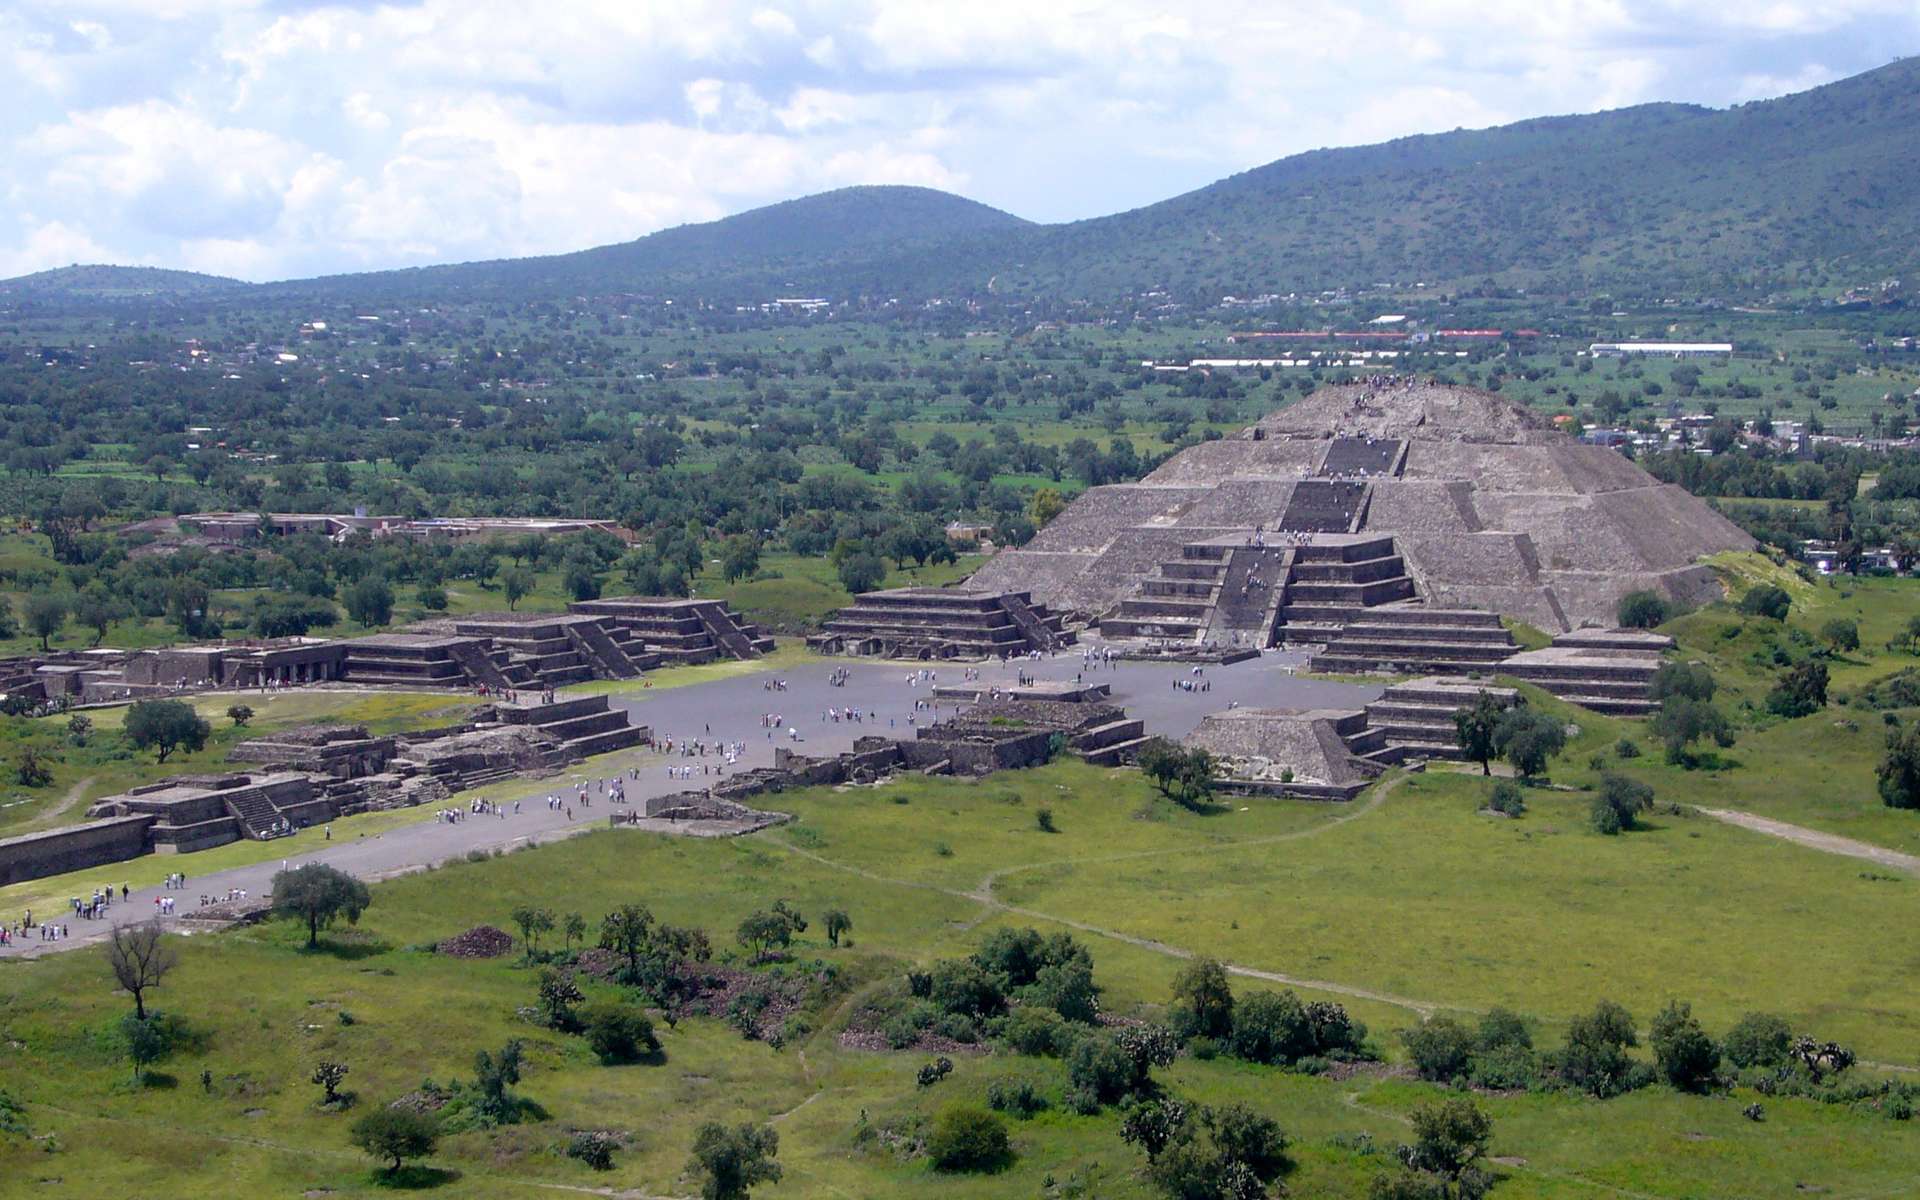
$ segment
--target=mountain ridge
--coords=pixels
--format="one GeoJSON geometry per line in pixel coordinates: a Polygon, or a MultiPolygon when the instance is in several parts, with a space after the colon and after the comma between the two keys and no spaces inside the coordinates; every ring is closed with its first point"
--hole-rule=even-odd
{"type": "Polygon", "coordinates": [[[549,296],[613,291],[744,302],[791,290],[836,298],[928,298],[1103,302],[1160,290],[1182,301],[1209,302],[1225,294],[1304,293],[1381,284],[1633,295],[1754,296],[1833,289],[1920,270],[1920,189],[1911,186],[1911,162],[1920,161],[1920,59],[1911,58],[1800,93],[1721,109],[1665,102],[1298,153],[1134,210],[1062,224],[1036,224],[953,194],[918,187],[848,187],[566,254],[421,267],[242,286],[257,294],[379,298],[501,294],[549,296]]]}

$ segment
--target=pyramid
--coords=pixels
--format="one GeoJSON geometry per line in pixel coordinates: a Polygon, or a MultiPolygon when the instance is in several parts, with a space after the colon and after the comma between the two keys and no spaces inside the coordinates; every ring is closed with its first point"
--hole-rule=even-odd
{"type": "Polygon", "coordinates": [[[1394,378],[1322,389],[1229,438],[1202,443],[1172,457],[1138,483],[1089,488],[1025,546],[1000,552],[969,579],[968,588],[1025,590],[1047,608],[1103,621],[1103,631],[1122,636],[1265,641],[1276,627],[1338,629],[1370,606],[1408,604],[1505,614],[1551,633],[1613,623],[1621,596],[1650,589],[1683,605],[1718,598],[1720,585],[1701,557],[1755,545],[1738,527],[1677,486],[1661,484],[1619,452],[1569,439],[1525,407],[1483,390],[1394,378]]]}

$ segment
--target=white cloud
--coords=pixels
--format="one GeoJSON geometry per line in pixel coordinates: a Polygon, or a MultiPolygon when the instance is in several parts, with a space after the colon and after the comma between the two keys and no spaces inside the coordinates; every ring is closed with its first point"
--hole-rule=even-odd
{"type": "Polygon", "coordinates": [[[1161,0],[694,0],[678,4],[608,0],[424,0],[411,4],[281,4],[268,0],[17,0],[0,8],[0,70],[14,83],[0,119],[0,271],[92,258],[188,266],[261,277],[576,249],[844,184],[891,182],[950,188],[1039,220],[1083,217],[1145,203],[1303,149],[1666,99],[1726,104],[1820,84],[1920,44],[1920,16],[1910,0],[1777,0],[1706,7],[1687,0],[1200,0],[1171,8],[1161,0]]]}

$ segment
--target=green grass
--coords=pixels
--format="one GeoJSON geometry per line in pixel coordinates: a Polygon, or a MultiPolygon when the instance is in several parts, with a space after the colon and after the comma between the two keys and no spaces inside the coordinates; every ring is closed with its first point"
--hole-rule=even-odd
{"type": "MultiPolygon", "coordinates": [[[[1062,765],[975,782],[917,780],[880,789],[818,789],[782,797],[801,821],[759,837],[710,842],[607,830],[483,863],[463,863],[377,885],[367,916],[320,953],[302,952],[298,931],[275,924],[185,941],[181,966],[154,998],[199,1024],[205,1044],[162,1065],[169,1086],[134,1088],[101,1033],[126,1007],[91,952],[0,966],[0,1032],[9,1046],[5,1083],[58,1152],[4,1142],[17,1177],[92,1196],[150,1189],[246,1195],[377,1192],[370,1164],[347,1145],[348,1117],[318,1112],[306,1075],[321,1057],[346,1062],[363,1111],[433,1078],[470,1077],[472,1053],[519,1036],[530,1047],[521,1091],[549,1111],[548,1121],[446,1139],[431,1165],[454,1175],[445,1194],[516,1197],[553,1185],[683,1196],[694,1189],[681,1174],[694,1129],[704,1120],[775,1122],[786,1178],[756,1196],[1038,1196],[1044,1176],[1097,1171],[1099,1196],[1148,1197],[1112,1111],[1085,1118],[1058,1109],[1063,1070],[1052,1060],[958,1055],[953,1077],[929,1090],[913,1084],[923,1055],[855,1052],[837,1044],[844,1005],[825,999],[804,1042],[777,1053],[705,1018],[663,1032],[664,1064],[598,1067],[578,1042],[516,1019],[536,980],[511,959],[463,963],[409,949],[530,903],[595,916],[621,900],[645,900],[661,919],[708,928],[719,945],[746,912],[785,897],[809,914],[840,905],[855,917],[852,946],[829,951],[816,924],[797,955],[830,960],[857,991],[913,962],[966,951],[995,926],[1048,921],[990,908],[967,895],[989,870],[1079,860],[1002,878],[996,895],[1248,962],[1356,983],[1382,976],[1464,1008],[1502,999],[1554,1021],[1604,991],[1645,1017],[1670,993],[1692,997],[1713,1028],[1740,1005],[1797,1011],[1805,992],[1824,990],[1834,1003],[1814,1006],[1821,1032],[1851,1037],[1857,1005],[1872,1003],[1886,1032],[1860,1038],[1861,1049],[1897,1058],[1913,1044],[1898,957],[1862,952],[1857,896],[1879,894],[1814,853],[1784,847],[1756,889],[1752,836],[1693,821],[1609,841],[1574,828],[1578,799],[1536,793],[1523,821],[1493,822],[1470,811],[1474,779],[1434,776],[1406,782],[1377,808],[1255,802],[1206,817],[1170,809],[1130,773],[1062,765]],[[998,1176],[949,1178],[853,1145],[856,1125],[928,1116],[1008,1075],[1035,1081],[1057,1108],[1014,1127],[1015,1164],[998,1176]],[[570,1129],[613,1127],[636,1133],[613,1172],[598,1176],[559,1154],[570,1129]],[[1031,812],[1052,806],[1060,833],[1039,833],[1031,812]]],[[[1770,1098],[1763,1126],[1738,1116],[1751,1097],[1689,1098],[1658,1087],[1603,1105],[1564,1096],[1489,1097],[1504,1197],[1797,1197],[1806,1181],[1845,1196],[1889,1194],[1920,1171],[1920,1148],[1901,1125],[1844,1109],[1770,1098]]],[[[1370,1072],[1337,1083],[1224,1060],[1180,1062],[1160,1075],[1174,1093],[1208,1103],[1245,1102],[1273,1115],[1294,1138],[1292,1194],[1359,1199],[1405,1133],[1404,1113],[1439,1090],[1370,1072]],[[1384,1150],[1371,1156],[1333,1141],[1364,1131],[1384,1150]]],[[[1083,930],[1111,1012],[1157,1014],[1178,960],[1083,930]]],[[[1347,1001],[1389,1056],[1408,1013],[1385,1004],[1347,1001]]]]}

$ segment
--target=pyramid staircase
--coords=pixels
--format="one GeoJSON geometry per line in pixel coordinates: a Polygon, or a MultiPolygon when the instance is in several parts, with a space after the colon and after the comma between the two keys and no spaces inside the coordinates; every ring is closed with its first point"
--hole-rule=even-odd
{"type": "Polygon", "coordinates": [[[256,840],[264,840],[277,836],[276,829],[281,819],[281,812],[260,789],[242,787],[222,796],[227,809],[238,823],[244,836],[256,840]]]}
{"type": "Polygon", "coordinates": [[[1349,624],[1375,608],[1411,601],[1416,592],[1392,537],[1360,535],[1346,538],[1329,538],[1296,547],[1278,613],[1278,640],[1289,645],[1322,645],[1331,641],[1349,624]]]}
{"type": "Polygon", "coordinates": [[[1153,739],[1145,733],[1144,721],[1119,715],[1114,720],[1080,731],[1073,736],[1068,747],[1070,753],[1088,763],[1097,766],[1114,766],[1133,761],[1141,749],[1153,739]]]}
{"type": "Polygon", "coordinates": [[[1293,551],[1287,547],[1256,546],[1231,538],[1184,544],[1179,558],[1160,562],[1154,574],[1141,581],[1136,592],[1099,621],[1101,634],[1109,638],[1157,639],[1196,644],[1241,642],[1260,649],[1272,643],[1275,615],[1288,589],[1293,551]]]}

